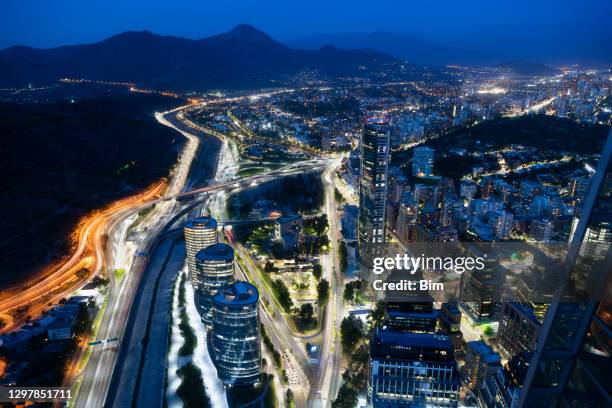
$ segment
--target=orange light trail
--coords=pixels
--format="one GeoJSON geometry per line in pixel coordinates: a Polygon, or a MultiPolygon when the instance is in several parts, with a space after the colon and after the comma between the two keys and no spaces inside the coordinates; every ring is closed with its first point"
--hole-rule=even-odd
{"type": "Polygon", "coordinates": [[[85,283],[89,278],[98,274],[103,269],[105,256],[105,234],[109,225],[119,217],[158,197],[167,185],[163,181],[154,185],[143,193],[116,201],[107,208],[89,215],[81,220],[75,231],[77,246],[70,258],[59,265],[50,268],[42,274],[43,278],[30,285],[23,285],[20,290],[0,301],[0,317],[4,320],[5,324],[0,333],[12,331],[26,321],[26,316],[15,318],[13,311],[23,307],[28,307],[27,316],[33,318],[39,315],[50,303],[54,303],[71,294],[85,283]],[[85,267],[89,272],[79,274],[85,267]]]}

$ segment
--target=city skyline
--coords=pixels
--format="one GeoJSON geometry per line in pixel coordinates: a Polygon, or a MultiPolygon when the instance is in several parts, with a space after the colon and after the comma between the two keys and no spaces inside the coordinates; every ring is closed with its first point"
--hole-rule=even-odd
{"type": "Polygon", "coordinates": [[[17,47],[0,50],[0,143],[3,149],[0,257],[0,402],[84,408],[162,407],[265,408],[535,408],[612,406],[610,360],[612,356],[612,64],[606,51],[610,39],[601,26],[612,6],[599,0],[580,8],[578,2],[442,2],[438,5],[382,2],[292,4],[240,1],[232,7],[181,0],[175,4],[138,1],[120,6],[59,1],[48,19],[49,6],[26,1],[6,5],[12,18],[0,17],[0,44],[20,38],[82,44],[48,49],[17,47]],[[121,32],[139,24],[148,30],[121,32]]]}

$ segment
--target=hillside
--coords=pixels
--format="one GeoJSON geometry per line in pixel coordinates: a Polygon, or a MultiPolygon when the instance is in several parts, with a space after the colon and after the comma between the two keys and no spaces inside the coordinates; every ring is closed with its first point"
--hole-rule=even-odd
{"type": "Polygon", "coordinates": [[[561,71],[557,69],[544,64],[525,61],[519,60],[512,60],[498,65],[498,67],[508,69],[514,73],[518,75],[531,76],[552,76],[561,74],[561,71]]]}
{"type": "Polygon", "coordinates": [[[395,61],[393,57],[373,50],[340,50],[333,47],[326,47],[316,50],[300,50],[287,47],[252,26],[240,25],[229,32],[198,40],[167,36],[160,36],[147,31],[123,33],[94,44],[67,46],[50,49],[36,49],[19,46],[0,51],[0,86],[5,87],[52,83],[63,77],[83,78],[101,80],[129,81],[146,86],[180,89],[235,88],[271,85],[271,81],[295,74],[303,70],[316,70],[324,75],[331,76],[362,74],[383,64],[395,61]]]}
{"type": "Polygon", "coordinates": [[[526,115],[513,118],[500,118],[484,122],[470,128],[459,128],[437,139],[427,143],[430,147],[443,151],[453,148],[474,147],[477,142],[491,144],[492,148],[507,146],[511,144],[519,144],[544,149],[551,149],[582,154],[598,154],[602,151],[608,130],[605,126],[578,123],[574,121],[551,116],[539,115],[526,115]]]}
{"type": "Polygon", "coordinates": [[[497,57],[485,52],[467,50],[438,44],[434,42],[424,40],[414,35],[384,31],[375,31],[377,32],[365,33],[354,32],[352,33],[324,34],[312,36],[286,42],[287,45],[298,48],[311,49],[317,49],[325,45],[330,44],[342,49],[352,49],[365,48],[374,49],[399,58],[413,64],[436,65],[457,64],[474,65],[494,63],[500,61],[497,57]]]}
{"type": "Polygon", "coordinates": [[[133,194],[165,176],[178,157],[178,149],[183,141],[172,130],[158,124],[150,113],[177,101],[158,97],[134,95],[129,97],[120,97],[90,100],[73,104],[65,102],[50,104],[0,104],[0,149],[3,153],[0,168],[2,191],[0,211],[3,215],[3,227],[0,232],[0,287],[10,286],[25,279],[48,262],[70,252],[68,236],[80,217],[121,197],[133,194]]]}

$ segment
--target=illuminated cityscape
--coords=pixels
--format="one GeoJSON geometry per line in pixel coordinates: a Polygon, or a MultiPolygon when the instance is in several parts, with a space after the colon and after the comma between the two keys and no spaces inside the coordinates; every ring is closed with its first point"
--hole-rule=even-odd
{"type": "Polygon", "coordinates": [[[69,407],[229,407],[346,408],[471,407],[477,408],[612,407],[612,307],[612,65],[609,34],[600,28],[611,8],[606,2],[568,6],[519,2],[515,10],[499,5],[441,3],[439,9],[423,4],[299,4],[237,4],[230,10],[218,4],[181,6],[137,1],[139,13],[125,9],[126,22],[96,4],[75,8],[58,1],[53,30],[42,30],[31,4],[7,4],[15,19],[0,18],[0,98],[0,143],[4,151],[0,291],[0,406],[69,407]],[[70,12],[80,21],[78,28],[67,23],[70,12]],[[131,31],[134,24],[159,32],[131,31]],[[20,27],[30,21],[31,34],[20,27]]]}

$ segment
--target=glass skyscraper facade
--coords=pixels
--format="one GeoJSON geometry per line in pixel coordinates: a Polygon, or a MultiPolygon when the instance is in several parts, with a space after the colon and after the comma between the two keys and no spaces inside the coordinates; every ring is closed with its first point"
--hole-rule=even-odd
{"type": "Polygon", "coordinates": [[[217,223],[215,219],[209,216],[202,216],[189,221],[184,227],[184,231],[186,250],[186,258],[188,269],[188,277],[194,288],[197,288],[201,286],[200,276],[196,272],[196,254],[203,249],[218,242],[217,229],[217,223]]]}
{"type": "Polygon", "coordinates": [[[212,299],[212,317],[211,348],[218,375],[224,384],[232,386],[247,386],[256,384],[260,381],[261,371],[261,336],[258,309],[259,294],[256,288],[248,282],[238,281],[219,290],[212,299]]]}
{"type": "Polygon", "coordinates": [[[566,258],[564,269],[565,276],[557,290],[544,320],[540,336],[523,387],[518,406],[533,407],[612,407],[612,366],[611,362],[612,342],[612,280],[611,276],[612,266],[611,242],[597,233],[595,241],[591,232],[606,229],[612,220],[612,131],[606,143],[581,211],[566,258]]]}
{"type": "Polygon", "coordinates": [[[364,124],[360,142],[360,155],[361,159],[359,193],[359,215],[358,232],[359,254],[363,264],[367,267],[371,266],[371,258],[383,250],[385,240],[386,218],[386,209],[388,182],[388,172],[390,132],[387,119],[377,117],[367,119],[364,124]]]}
{"type": "Polygon", "coordinates": [[[372,408],[409,407],[458,407],[460,383],[459,375],[453,353],[453,346],[449,337],[445,335],[425,333],[402,333],[386,330],[378,330],[371,341],[370,350],[371,355],[370,368],[369,398],[372,408]]]}
{"type": "Polygon", "coordinates": [[[199,284],[195,289],[195,297],[197,306],[203,321],[206,325],[210,327],[212,323],[212,298],[217,292],[222,287],[233,282],[234,278],[234,251],[232,247],[223,243],[217,243],[207,247],[196,254],[196,273],[199,284]]]}

